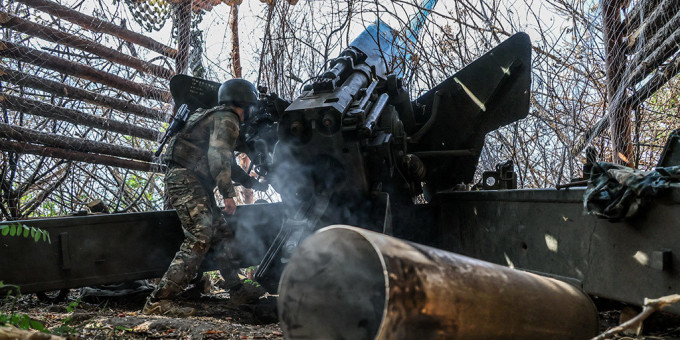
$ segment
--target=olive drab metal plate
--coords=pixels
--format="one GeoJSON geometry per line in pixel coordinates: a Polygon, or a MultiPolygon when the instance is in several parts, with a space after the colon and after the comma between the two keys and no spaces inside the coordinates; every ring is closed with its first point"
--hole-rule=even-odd
{"type": "MultiPolygon", "coordinates": [[[[175,210],[161,211],[64,217],[13,221],[13,223],[39,228],[49,233],[51,242],[36,241],[32,238],[0,236],[0,280],[6,284],[14,284],[21,287],[21,293],[39,292],[158,277],[162,276],[185,238],[175,210]]],[[[279,203],[243,205],[238,207],[238,216],[227,216],[227,221],[236,231],[236,241],[243,246],[243,257],[246,262],[255,263],[264,256],[266,245],[271,243],[276,235],[277,229],[273,227],[281,224],[283,206],[279,203]]],[[[209,251],[200,271],[216,270],[220,267],[213,254],[209,251]]]]}
{"type": "Polygon", "coordinates": [[[449,189],[459,183],[471,183],[486,134],[502,126],[526,117],[528,113],[529,105],[531,66],[531,41],[526,33],[517,33],[487,53],[424,94],[416,100],[416,118],[422,125],[435,114],[432,126],[413,147],[412,151],[428,153],[432,156],[421,157],[427,169],[426,181],[431,192],[449,189]],[[431,152],[472,149],[471,155],[465,156],[431,152]],[[433,107],[436,95],[440,95],[439,104],[434,112],[433,107]]]}
{"type": "Polygon", "coordinates": [[[181,74],[172,77],[170,81],[170,91],[177,107],[185,103],[192,112],[199,108],[212,108],[218,104],[217,97],[219,88],[221,84],[216,82],[181,74]]]}
{"type": "Polygon", "coordinates": [[[663,167],[676,166],[680,165],[680,129],[675,129],[669,136],[659,161],[656,167],[663,167]]]}

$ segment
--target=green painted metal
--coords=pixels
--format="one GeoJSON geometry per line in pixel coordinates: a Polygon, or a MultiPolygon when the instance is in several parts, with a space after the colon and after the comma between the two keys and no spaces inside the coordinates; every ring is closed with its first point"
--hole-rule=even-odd
{"type": "MultiPolygon", "coordinates": [[[[680,202],[680,188],[674,188],[666,196],[658,198],[645,214],[630,220],[614,222],[583,214],[582,189],[562,190],[544,189],[438,193],[431,205],[419,205],[395,215],[394,226],[405,232],[397,236],[479,259],[557,278],[579,286],[589,294],[640,305],[645,297],[657,297],[677,292],[680,288],[680,202]],[[410,224],[408,229],[403,228],[402,221],[410,224]],[[424,217],[405,219],[408,215],[424,217]]],[[[21,237],[0,237],[0,280],[6,283],[19,284],[24,293],[54,290],[162,276],[182,239],[181,229],[174,211],[72,217],[19,221],[29,226],[50,231],[51,244],[21,237]]],[[[261,204],[239,207],[239,221],[232,220],[250,253],[248,258],[256,263],[273,239],[281,223],[283,207],[279,204],[261,204]]],[[[670,307],[669,311],[680,314],[680,308],[670,307]]]]}
{"type": "MultiPolygon", "coordinates": [[[[589,294],[640,305],[645,297],[654,298],[675,293],[680,289],[680,204],[680,187],[676,187],[666,195],[657,199],[643,215],[631,219],[614,222],[584,214],[582,199],[584,190],[510,190],[444,193],[437,196],[439,206],[437,219],[439,237],[436,241],[440,248],[487,261],[562,279],[580,286],[589,294]]],[[[680,307],[672,307],[673,313],[680,313],[680,307]]]]}
{"type": "Polygon", "coordinates": [[[183,238],[179,222],[174,211],[155,212],[40,219],[19,221],[27,226],[40,228],[50,233],[51,243],[41,242],[15,237],[0,237],[0,282],[18,285],[23,293],[54,290],[162,276],[183,238]]]}
{"type": "MultiPolygon", "coordinates": [[[[22,293],[38,292],[159,277],[163,275],[184,238],[180,223],[175,211],[169,211],[81,216],[16,221],[12,222],[42,229],[50,233],[51,243],[20,237],[0,237],[0,281],[20,286],[22,293]]],[[[278,229],[281,222],[281,204],[257,204],[239,207],[239,221],[232,218],[228,221],[236,228],[237,242],[245,248],[244,261],[255,265],[263,255],[278,229]]],[[[218,269],[209,252],[203,267],[204,270],[218,269]]]]}

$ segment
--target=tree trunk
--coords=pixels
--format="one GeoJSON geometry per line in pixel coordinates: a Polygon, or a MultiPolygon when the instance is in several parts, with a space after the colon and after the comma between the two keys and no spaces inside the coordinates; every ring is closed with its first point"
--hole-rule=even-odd
{"type": "Polygon", "coordinates": [[[76,125],[87,126],[113,132],[154,141],[160,140],[160,132],[155,130],[141,127],[115,120],[96,116],[88,114],[78,111],[48,104],[37,101],[5,94],[0,96],[0,105],[10,110],[19,111],[25,113],[68,122],[76,125]]]}
{"type": "Polygon", "coordinates": [[[665,24],[660,31],[647,41],[638,53],[634,55],[629,64],[629,68],[633,70],[628,74],[628,84],[633,85],[642,80],[652,71],[656,69],[667,59],[677,52],[680,41],[680,12],[677,12],[672,19],[665,24]]]}
{"type": "Polygon", "coordinates": [[[58,44],[70,46],[101,57],[113,62],[130,67],[145,73],[149,73],[163,78],[168,79],[173,75],[173,71],[157,65],[149,63],[122,53],[91,40],[82,38],[62,31],[28,21],[0,10],[0,26],[30,35],[38,37],[58,44]]]}
{"type": "MultiPolygon", "coordinates": [[[[242,78],[242,69],[240,61],[240,48],[238,24],[238,4],[232,4],[230,14],[230,26],[232,41],[232,52],[231,50],[232,68],[233,74],[235,78],[242,78]]],[[[252,189],[241,187],[240,192],[243,202],[247,204],[251,204],[254,203],[254,193],[252,189]]],[[[251,162],[245,153],[241,153],[237,159],[237,160],[242,168],[247,171],[251,162]]]]}
{"type": "Polygon", "coordinates": [[[4,40],[0,40],[0,56],[10,58],[32,64],[55,71],[112,87],[122,91],[142,97],[170,103],[171,97],[169,92],[158,88],[143,84],[136,83],[113,74],[82,64],[74,62],[54,56],[48,53],[33,49],[4,40]]]}
{"type": "Polygon", "coordinates": [[[231,54],[232,60],[232,67],[233,73],[235,78],[242,78],[242,70],[240,60],[240,45],[239,41],[238,18],[238,5],[234,3],[231,7],[230,16],[230,25],[232,36],[232,50],[231,54]]]}
{"type": "Polygon", "coordinates": [[[64,19],[95,32],[105,33],[136,44],[161,54],[168,57],[175,58],[177,54],[177,50],[156,41],[142,34],[130,31],[112,23],[90,16],[84,14],[54,2],[46,0],[17,0],[17,1],[62,19],[64,19]]]}
{"type": "Polygon", "coordinates": [[[24,142],[41,144],[47,146],[82,152],[102,154],[150,162],[153,160],[153,153],[150,151],[117,145],[115,145],[105,142],[101,142],[78,138],[74,138],[42,132],[26,128],[0,123],[0,137],[24,142]]]}
{"type": "Polygon", "coordinates": [[[170,117],[166,113],[127,101],[107,96],[58,82],[41,78],[21,72],[16,71],[0,66],[0,81],[6,81],[16,85],[29,87],[61,96],[89,102],[101,106],[105,106],[124,113],[130,113],[142,117],[164,122],[168,121],[170,117]]]}
{"type": "Polygon", "coordinates": [[[83,162],[117,167],[140,171],[151,172],[149,171],[159,172],[163,170],[159,165],[114,157],[110,156],[84,153],[56,148],[42,146],[25,143],[0,140],[0,150],[25,154],[31,154],[43,156],[83,162]]]}
{"type": "Polygon", "coordinates": [[[602,0],[603,26],[606,55],[608,111],[610,123],[610,129],[612,144],[612,161],[618,164],[633,166],[631,135],[630,106],[624,105],[625,101],[618,97],[625,96],[626,85],[623,81],[626,62],[625,46],[624,39],[627,35],[625,31],[625,25],[621,22],[619,12],[622,5],[621,0],[602,0]]]}

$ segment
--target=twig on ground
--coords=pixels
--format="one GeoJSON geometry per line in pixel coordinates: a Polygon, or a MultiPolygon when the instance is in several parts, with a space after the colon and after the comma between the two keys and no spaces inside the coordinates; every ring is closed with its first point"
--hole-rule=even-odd
{"type": "Polygon", "coordinates": [[[635,328],[656,311],[658,311],[670,305],[680,301],[680,294],[674,294],[655,299],[651,299],[645,298],[642,312],[633,318],[616,327],[612,328],[592,339],[593,340],[601,340],[609,338],[625,330],[635,328]]]}

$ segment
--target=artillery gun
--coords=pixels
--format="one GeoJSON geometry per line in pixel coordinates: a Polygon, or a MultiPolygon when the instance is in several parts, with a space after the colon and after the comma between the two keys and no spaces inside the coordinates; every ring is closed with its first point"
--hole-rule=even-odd
{"type": "Polygon", "coordinates": [[[275,289],[282,266],[301,240],[323,225],[343,223],[411,239],[418,234],[420,214],[413,209],[418,198],[425,191],[429,200],[435,192],[451,190],[459,183],[471,182],[487,132],[526,116],[528,112],[530,73],[530,41],[522,32],[512,37],[481,58],[412,102],[399,76],[399,70],[389,66],[399,48],[398,35],[382,22],[370,26],[336,58],[330,61],[328,69],[310,83],[292,103],[272,116],[278,117],[278,139],[269,164],[271,184],[280,193],[287,212],[280,232],[259,266],[255,278],[275,289]]]}
{"type": "MultiPolygon", "coordinates": [[[[643,298],[664,295],[680,288],[680,265],[673,259],[679,251],[679,191],[676,187],[644,217],[613,222],[582,214],[582,190],[512,190],[512,185],[494,187],[508,190],[456,191],[458,183],[471,183],[487,132],[525,117],[528,113],[531,70],[531,42],[526,34],[518,33],[413,101],[401,80],[395,57],[406,42],[380,21],[367,29],[290,103],[272,94],[263,93],[262,108],[242,131],[241,146],[253,161],[253,170],[268,178],[282,197],[281,203],[240,206],[237,218],[229,217],[236,230],[237,241],[245,250],[245,265],[261,263],[256,277],[272,290],[289,254],[300,241],[316,229],[329,224],[350,224],[488,261],[557,278],[583,288],[587,293],[635,304],[642,304],[643,298]]],[[[166,211],[27,220],[14,223],[41,228],[53,236],[49,246],[18,237],[0,239],[0,281],[19,285],[25,294],[162,276],[184,237],[174,211],[166,211]]],[[[217,83],[181,75],[170,83],[177,105],[187,104],[190,109],[215,105],[217,83]]],[[[495,177],[500,181],[512,181],[512,172],[508,165],[499,168],[495,177]]],[[[208,254],[205,269],[217,269],[208,254]]],[[[422,20],[415,18],[413,32],[422,20]]]]}

